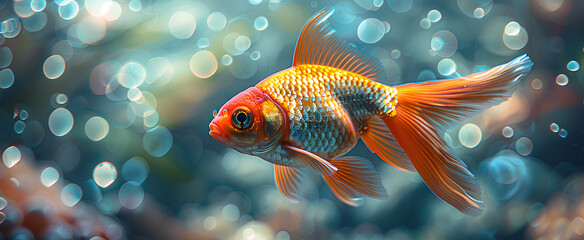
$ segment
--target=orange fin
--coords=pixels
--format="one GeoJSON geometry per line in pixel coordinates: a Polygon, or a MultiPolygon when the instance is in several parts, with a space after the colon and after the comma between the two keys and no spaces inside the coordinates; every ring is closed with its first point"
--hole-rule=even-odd
{"type": "Polygon", "coordinates": [[[301,149],[288,145],[283,145],[286,149],[293,150],[289,154],[296,160],[299,162],[302,167],[310,169],[314,171],[315,173],[328,176],[331,176],[339,169],[326,160],[320,157],[315,154],[305,150],[301,149]]]}
{"type": "Polygon", "coordinates": [[[344,184],[340,182],[333,177],[323,175],[323,177],[329,187],[335,196],[342,202],[348,205],[353,206],[359,206],[363,204],[363,195],[348,187],[344,184]]]}
{"type": "Polygon", "coordinates": [[[294,203],[298,203],[302,199],[303,185],[303,180],[304,178],[302,170],[291,167],[284,166],[278,165],[274,165],[275,169],[275,181],[277,186],[284,198],[294,203]]]}
{"type": "Polygon", "coordinates": [[[333,175],[334,178],[355,191],[369,197],[380,199],[387,199],[388,195],[383,185],[379,176],[372,163],[367,159],[359,157],[341,157],[330,162],[339,169],[333,175]]]}
{"type": "Polygon", "coordinates": [[[527,74],[533,64],[526,55],[524,55],[508,63],[483,72],[456,79],[402,85],[397,87],[398,93],[398,102],[395,116],[383,119],[397,141],[407,154],[420,175],[428,187],[441,199],[466,214],[476,216],[482,213],[484,206],[480,200],[481,192],[479,184],[472,173],[468,170],[466,165],[447,150],[447,145],[438,133],[439,128],[453,124],[477,111],[499,103],[511,96],[519,80],[527,74]]]}
{"type": "Polygon", "coordinates": [[[352,72],[376,81],[382,81],[386,79],[386,73],[381,63],[376,59],[360,52],[345,41],[328,25],[327,20],[333,13],[335,9],[329,6],[323,9],[312,17],[305,25],[298,39],[294,55],[293,66],[304,65],[320,65],[327,66],[352,72]]]}
{"type": "Polygon", "coordinates": [[[375,153],[387,163],[401,170],[409,172],[415,172],[416,170],[406,154],[397,142],[384,122],[379,117],[375,116],[368,120],[366,124],[367,128],[361,136],[363,141],[371,151],[375,153]]]}

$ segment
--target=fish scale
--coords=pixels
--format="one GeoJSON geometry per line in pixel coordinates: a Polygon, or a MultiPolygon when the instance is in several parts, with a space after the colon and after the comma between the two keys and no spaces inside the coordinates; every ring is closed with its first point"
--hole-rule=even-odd
{"type": "Polygon", "coordinates": [[[360,134],[366,127],[365,121],[374,115],[379,114],[383,115],[392,113],[397,103],[397,92],[394,88],[385,86],[354,73],[330,67],[317,65],[301,65],[281,72],[259,83],[256,87],[270,95],[288,113],[289,125],[288,139],[291,145],[315,153],[328,159],[341,155],[347,152],[355,145],[360,134]]]}

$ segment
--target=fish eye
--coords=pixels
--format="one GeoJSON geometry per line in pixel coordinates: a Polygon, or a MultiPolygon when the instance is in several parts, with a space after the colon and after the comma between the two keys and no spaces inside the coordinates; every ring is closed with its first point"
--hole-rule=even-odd
{"type": "Polygon", "coordinates": [[[240,107],[234,111],[232,117],[232,121],[236,128],[241,129],[245,129],[247,128],[251,125],[252,121],[252,115],[250,111],[250,110],[244,107],[240,107]]]}

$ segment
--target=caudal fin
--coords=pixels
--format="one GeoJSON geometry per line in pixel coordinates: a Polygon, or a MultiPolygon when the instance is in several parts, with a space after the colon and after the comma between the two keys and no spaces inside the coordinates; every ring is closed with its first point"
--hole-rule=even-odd
{"type": "Polygon", "coordinates": [[[398,103],[396,107],[396,114],[392,117],[388,114],[383,120],[399,144],[408,156],[416,170],[421,176],[428,187],[440,198],[464,213],[475,216],[481,214],[484,206],[480,199],[481,191],[477,181],[474,176],[467,168],[466,164],[451,154],[447,149],[447,145],[438,133],[441,129],[457,122],[478,111],[500,103],[510,97],[515,90],[520,79],[527,75],[533,64],[527,55],[523,55],[506,64],[495,67],[486,71],[455,79],[408,84],[398,86],[398,103]]]}

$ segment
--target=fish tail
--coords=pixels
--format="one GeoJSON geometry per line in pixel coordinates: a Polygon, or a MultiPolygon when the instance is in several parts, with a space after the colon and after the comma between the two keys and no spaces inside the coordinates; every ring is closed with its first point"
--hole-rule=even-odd
{"type": "Polygon", "coordinates": [[[527,75],[533,64],[526,54],[505,64],[493,68],[486,71],[455,79],[408,84],[396,87],[398,102],[394,112],[382,114],[381,118],[390,131],[428,187],[441,199],[466,214],[476,216],[482,213],[484,205],[480,199],[481,195],[480,187],[476,179],[463,162],[448,151],[446,142],[439,136],[439,131],[470,116],[478,111],[500,103],[510,97],[515,90],[520,79],[527,75]]]}

